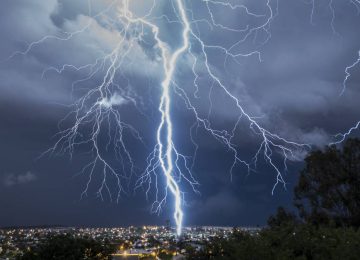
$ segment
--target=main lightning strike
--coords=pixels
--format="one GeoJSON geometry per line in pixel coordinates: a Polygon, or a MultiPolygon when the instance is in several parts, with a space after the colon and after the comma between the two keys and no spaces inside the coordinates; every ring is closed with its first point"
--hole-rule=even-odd
{"type": "MultiPolygon", "coordinates": [[[[181,234],[183,218],[182,203],[182,197],[180,189],[177,182],[174,177],[174,168],[173,153],[175,153],[176,157],[183,156],[177,152],[173,142],[173,126],[171,118],[171,99],[170,88],[171,84],[179,57],[182,54],[186,51],[189,45],[189,41],[188,34],[190,30],[190,25],[187,18],[185,9],[181,0],[176,0],[178,10],[179,9],[181,20],[184,25],[182,36],[183,42],[182,46],[170,54],[165,44],[159,39],[159,28],[155,25],[141,19],[138,20],[152,27],[156,40],[161,51],[161,55],[163,62],[163,66],[165,77],[161,84],[162,88],[162,93],[159,108],[161,115],[161,121],[157,130],[157,144],[152,155],[157,157],[150,158],[150,162],[154,160],[158,162],[166,179],[167,186],[170,190],[174,198],[175,203],[174,218],[176,225],[177,235],[181,234]],[[163,134],[165,131],[165,143],[163,140],[163,134]]],[[[159,203],[157,211],[159,210],[166,199],[166,197],[159,203]]],[[[180,169],[177,164],[177,159],[175,162],[175,168],[180,169]]]]}

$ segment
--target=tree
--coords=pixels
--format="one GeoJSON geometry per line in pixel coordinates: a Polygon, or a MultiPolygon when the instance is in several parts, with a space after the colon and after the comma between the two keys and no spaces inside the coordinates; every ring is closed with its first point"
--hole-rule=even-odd
{"type": "Polygon", "coordinates": [[[297,221],[295,214],[291,212],[289,212],[284,208],[282,207],[278,207],[276,214],[272,216],[270,216],[267,222],[268,222],[268,226],[271,228],[279,227],[285,225],[295,225],[297,221]]]}
{"type": "Polygon", "coordinates": [[[351,226],[360,227],[360,139],[348,139],[341,150],[334,146],[327,147],[324,151],[314,151],[305,158],[306,165],[305,169],[301,172],[298,184],[295,188],[295,205],[299,210],[300,216],[307,222],[317,225],[351,226]]]}
{"type": "Polygon", "coordinates": [[[298,223],[295,225],[282,225],[275,228],[267,228],[254,235],[238,230],[234,230],[233,234],[228,238],[222,237],[217,237],[210,240],[200,252],[190,251],[187,254],[187,259],[191,259],[206,260],[206,259],[219,260],[284,260],[336,260],[341,259],[354,260],[359,259],[360,251],[360,231],[353,228],[318,227],[308,224],[298,223]]]}
{"type": "Polygon", "coordinates": [[[314,259],[335,260],[340,259],[355,260],[359,258],[360,250],[360,230],[356,230],[352,228],[317,227],[310,224],[298,224],[294,226],[282,226],[278,228],[268,228],[260,232],[260,240],[267,246],[263,250],[271,252],[268,257],[263,259],[299,259],[297,260],[314,259]]]}
{"type": "Polygon", "coordinates": [[[108,243],[104,244],[96,240],[88,238],[76,238],[70,235],[59,235],[55,236],[51,236],[35,248],[33,248],[18,259],[25,260],[45,259],[68,260],[89,259],[106,260],[111,259],[111,255],[116,249],[108,243]]]}

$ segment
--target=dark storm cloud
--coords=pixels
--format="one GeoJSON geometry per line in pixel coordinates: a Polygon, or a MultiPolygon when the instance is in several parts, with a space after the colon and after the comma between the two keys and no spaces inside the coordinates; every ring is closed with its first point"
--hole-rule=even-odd
{"type": "MultiPolygon", "coordinates": [[[[291,138],[294,131],[300,140],[322,144],[327,141],[326,134],[332,134],[353,124],[358,117],[358,102],[360,94],[358,73],[354,69],[352,79],[349,83],[347,92],[344,96],[339,97],[342,87],[342,82],[345,76],[344,68],[355,61],[358,56],[360,34],[355,32],[355,27],[360,24],[360,19],[353,5],[346,1],[336,1],[335,26],[337,34],[333,34],[331,27],[331,13],[325,2],[316,7],[316,15],[313,26],[310,22],[311,6],[307,5],[300,1],[294,3],[285,1],[279,3],[279,14],[272,23],[271,30],[271,39],[264,45],[260,49],[262,53],[262,62],[259,63],[257,59],[248,59],[241,61],[243,66],[230,62],[226,63],[226,68],[230,73],[230,77],[223,73],[224,79],[232,87],[233,93],[239,93],[242,101],[253,116],[265,115],[262,123],[276,132],[280,132],[291,138]],[[315,136],[320,138],[314,141],[315,136]],[[233,79],[237,76],[237,80],[233,79]]],[[[236,19],[237,14],[232,15],[224,10],[223,15],[227,20],[236,19]]],[[[208,41],[212,41],[212,32],[207,33],[208,41]]],[[[226,41],[221,38],[215,38],[216,43],[226,41]]],[[[217,65],[220,71],[224,68],[220,61],[217,65]]],[[[227,107],[223,106],[218,109],[224,109],[224,115],[227,107]]]]}
{"type": "MultiPolygon", "coordinates": [[[[74,97],[71,93],[72,83],[86,75],[86,71],[65,70],[61,75],[47,68],[61,68],[63,64],[83,65],[94,62],[102,54],[98,50],[110,51],[118,39],[107,27],[101,17],[95,21],[88,17],[89,9],[86,1],[56,0],[3,0],[0,5],[0,105],[0,178],[3,182],[0,188],[0,205],[7,210],[0,214],[0,225],[33,224],[102,225],[161,223],[172,214],[170,204],[160,218],[148,214],[148,203],[139,191],[135,196],[124,197],[119,204],[102,203],[92,197],[77,201],[87,180],[86,176],[74,177],[89,160],[83,154],[70,160],[68,156],[36,159],[43,152],[52,145],[57,131],[57,124],[69,111],[66,106],[72,102],[74,97]],[[77,31],[85,26],[92,22],[91,28],[76,36],[70,41],[61,41],[51,38],[36,46],[26,55],[16,55],[7,60],[14,52],[26,50],[29,43],[49,35],[64,37],[63,31],[77,31]]],[[[212,53],[210,58],[212,67],[235,95],[239,96],[247,111],[254,116],[262,116],[259,121],[274,132],[292,139],[308,142],[319,146],[328,143],[330,134],[345,130],[359,120],[360,80],[359,67],[353,69],[346,92],[339,98],[344,77],[344,68],[355,61],[360,47],[360,18],[354,5],[347,1],[334,1],[335,15],[334,26],[336,34],[331,29],[331,13],[327,1],[317,1],[312,25],[310,21],[311,6],[301,1],[279,1],[278,14],[271,24],[271,38],[264,46],[252,39],[244,45],[243,51],[251,51],[254,45],[262,52],[262,63],[254,57],[239,60],[240,65],[230,60],[224,65],[224,60],[219,53],[212,53]]],[[[291,166],[287,177],[289,192],[278,189],[274,196],[270,195],[275,173],[264,165],[259,165],[257,172],[249,175],[245,167],[236,167],[232,182],[228,171],[231,166],[231,154],[204,132],[200,132],[198,140],[201,146],[193,172],[201,184],[199,188],[201,196],[187,192],[189,205],[185,209],[187,224],[251,225],[264,224],[268,215],[279,205],[289,205],[291,201],[291,190],[296,180],[296,175],[301,165],[291,166]]],[[[147,140],[152,140],[156,122],[157,87],[162,73],[151,46],[138,45],[132,57],[140,62],[135,66],[129,65],[127,73],[131,74],[133,86],[139,92],[147,112],[156,114],[146,122],[126,104],[122,106],[125,116],[136,125],[146,126],[144,134],[147,140]],[[144,68],[149,69],[144,76],[144,68]]],[[[218,90],[213,90],[212,119],[214,125],[230,129],[237,116],[232,103],[218,90]]],[[[179,130],[176,137],[186,154],[191,154],[193,147],[182,140],[187,140],[193,118],[183,106],[183,101],[176,99],[176,124],[179,130]]],[[[243,11],[231,11],[227,8],[219,8],[214,14],[217,21],[240,29],[252,18],[246,18],[243,11]]],[[[228,45],[238,38],[236,33],[222,34],[222,30],[212,30],[205,24],[200,24],[203,38],[207,43],[228,45]]],[[[192,93],[191,57],[185,56],[181,62],[188,68],[178,70],[180,80],[192,93]]],[[[210,81],[203,79],[202,99],[196,101],[203,114],[207,114],[209,107],[208,92],[210,81]]],[[[210,18],[200,1],[187,1],[188,6],[192,5],[195,19],[210,18]]],[[[241,146],[242,156],[251,158],[254,143],[240,135],[237,140],[241,146]]],[[[247,3],[252,12],[267,13],[264,1],[238,1],[247,3]]],[[[175,25],[165,26],[168,41],[175,45],[179,36],[175,25]]],[[[92,15],[106,8],[108,1],[92,1],[92,15]]],[[[147,148],[134,145],[139,158],[148,152],[147,148]]],[[[170,12],[171,5],[164,3],[159,10],[170,12]]],[[[92,84],[96,84],[101,75],[96,75],[92,84]]]]}

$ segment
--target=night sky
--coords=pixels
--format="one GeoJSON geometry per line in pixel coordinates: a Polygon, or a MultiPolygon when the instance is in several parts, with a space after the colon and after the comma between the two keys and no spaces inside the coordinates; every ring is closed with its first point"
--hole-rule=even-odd
{"type": "MultiPolygon", "coordinates": [[[[102,201],[96,194],[101,182],[101,169],[97,167],[86,196],[80,197],[88,181],[88,174],[78,174],[93,158],[87,145],[76,147],[72,157],[67,152],[41,155],[57,142],[59,127],[72,125],[71,118],[64,118],[74,108],[70,106],[83,94],[82,90],[97,85],[104,76],[100,71],[91,80],[80,82],[72,92],[73,83],[87,76],[87,69],[78,71],[68,67],[61,74],[50,68],[60,68],[65,64],[80,66],[91,64],[114,48],[118,39],[117,32],[122,27],[107,24],[116,16],[117,9],[113,8],[105,14],[112,18],[101,17],[89,18],[88,0],[1,0],[0,8],[0,226],[54,225],[75,226],[118,226],[152,224],[164,224],[166,219],[172,219],[172,201],[170,197],[160,216],[149,212],[154,197],[147,198],[142,188],[133,190],[136,178],[146,168],[146,159],[155,144],[156,129],[160,119],[157,108],[160,97],[160,84],[163,74],[157,51],[151,46],[139,43],[125,61],[125,68],[116,80],[126,93],[136,99],[138,108],[131,102],[118,102],[117,107],[124,121],[137,129],[145,142],[139,142],[126,132],[124,139],[137,167],[128,188],[117,203],[105,194],[102,201]],[[63,32],[73,32],[83,29],[90,20],[92,25],[67,41],[58,39],[67,36],[63,32]],[[29,44],[37,41],[51,35],[24,54],[20,53],[28,50],[29,44]]],[[[209,51],[209,63],[226,85],[231,93],[236,96],[249,114],[258,118],[258,122],[271,132],[293,141],[311,144],[313,148],[320,148],[334,140],[332,135],[346,131],[360,120],[360,64],[351,69],[346,91],[341,95],[346,67],[358,60],[360,47],[360,5],[351,0],[333,0],[332,7],[327,0],[316,0],[312,16],[312,1],[280,0],[270,2],[275,15],[268,30],[271,37],[263,31],[251,36],[237,50],[246,53],[256,50],[261,51],[261,62],[256,55],[235,60],[224,59],[224,53],[209,51]]],[[[184,208],[184,225],[264,225],[268,217],[280,205],[291,207],[294,187],[303,164],[304,153],[298,154],[296,158],[288,161],[288,171],[284,171],[281,154],[275,151],[275,161],[279,166],[287,183],[286,188],[279,184],[272,196],[271,192],[276,179],[276,173],[260,156],[256,170],[249,173],[244,165],[236,165],[231,178],[230,170],[233,157],[231,151],[200,127],[193,138],[199,147],[192,173],[199,183],[197,195],[184,184],[186,204],[184,208]]],[[[239,115],[227,97],[215,85],[209,94],[211,82],[199,67],[199,98],[194,98],[199,113],[210,118],[212,126],[218,129],[231,130],[239,115]]],[[[240,29],[262,22],[269,16],[266,1],[261,0],[226,1],[235,4],[246,4],[251,12],[266,15],[257,19],[249,18],[244,11],[210,4],[216,21],[224,26],[240,29]]],[[[186,0],[188,15],[199,22],[191,24],[209,45],[231,46],[242,33],[225,31],[219,27],[211,28],[200,20],[210,20],[204,1],[186,0]]],[[[189,157],[195,152],[189,131],[195,121],[193,113],[187,110],[183,100],[172,91],[172,116],[174,124],[174,141],[181,152],[189,157]]],[[[250,161],[259,146],[259,142],[246,121],[241,121],[234,138],[240,157],[250,161]]],[[[188,53],[180,58],[175,80],[189,93],[194,93],[191,57],[188,53]]],[[[167,23],[163,18],[157,20],[162,31],[160,37],[174,49],[180,40],[181,28],[177,23],[167,23]]],[[[155,13],[159,18],[163,14],[174,20],[178,19],[169,0],[158,1],[155,13]]],[[[112,1],[92,0],[92,14],[102,12],[112,1]]],[[[137,1],[132,6],[135,13],[141,14],[151,6],[152,1],[137,1]]],[[[106,156],[111,163],[118,165],[115,155],[109,152],[106,156]]],[[[104,130],[99,137],[106,143],[108,132],[104,130]]],[[[110,190],[114,188],[114,180],[109,179],[110,190]]],[[[85,126],[82,130],[86,134],[88,130],[85,126]]]]}

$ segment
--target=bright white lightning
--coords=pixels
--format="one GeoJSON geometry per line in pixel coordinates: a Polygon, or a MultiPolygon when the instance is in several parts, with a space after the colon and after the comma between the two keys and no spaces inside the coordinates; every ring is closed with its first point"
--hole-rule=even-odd
{"type": "MultiPolygon", "coordinates": [[[[277,178],[274,189],[278,183],[286,184],[279,169],[274,163],[272,158],[274,148],[279,149],[284,157],[284,163],[289,156],[294,156],[293,149],[305,149],[307,145],[288,141],[270,132],[259,125],[254,118],[247,114],[237,98],[230,93],[219,77],[215,76],[208,62],[207,48],[212,49],[218,49],[224,52],[228,56],[234,59],[238,57],[245,57],[257,54],[260,58],[260,53],[256,51],[249,53],[233,53],[232,48],[244,41],[253,33],[257,30],[262,29],[268,32],[267,29],[273,16],[272,10],[268,1],[267,3],[270,13],[269,18],[260,26],[248,30],[241,40],[237,42],[229,49],[219,46],[214,46],[206,45],[202,39],[191,29],[190,22],[187,17],[182,1],[176,0],[183,26],[182,39],[183,37],[183,45],[179,48],[169,57],[166,56],[167,52],[161,41],[156,37],[159,44],[164,62],[165,80],[162,82],[163,92],[159,109],[162,115],[160,124],[157,133],[157,145],[149,160],[149,165],[145,173],[145,178],[149,178],[149,174],[153,173],[158,161],[167,179],[167,184],[175,198],[175,211],[174,216],[177,227],[177,234],[181,233],[183,213],[181,207],[181,196],[179,187],[173,176],[174,167],[172,154],[175,153],[176,157],[183,157],[174,147],[172,136],[173,132],[170,114],[170,85],[173,84],[174,90],[184,101],[188,109],[194,113],[197,124],[201,126],[222,143],[234,154],[234,160],[231,168],[231,172],[238,162],[244,164],[250,169],[250,164],[241,159],[235,146],[232,142],[237,127],[241,117],[243,117],[249,121],[250,129],[256,134],[261,136],[262,142],[254,158],[255,165],[259,155],[263,150],[265,160],[273,167],[277,174],[277,178]],[[179,86],[173,76],[177,61],[179,55],[187,50],[194,58],[193,73],[195,76],[194,85],[197,87],[196,79],[198,78],[195,68],[198,61],[197,57],[192,51],[189,36],[189,34],[200,44],[205,66],[208,74],[216,85],[222,89],[225,93],[236,105],[240,112],[240,116],[231,133],[214,129],[210,125],[209,121],[201,117],[187,95],[184,89],[179,86]],[[164,146],[161,133],[166,130],[166,137],[165,152],[163,152],[164,146]]],[[[244,31],[234,29],[220,25],[215,21],[209,3],[216,5],[223,5],[228,6],[233,9],[240,8],[244,8],[247,14],[257,17],[262,17],[251,13],[243,6],[234,6],[221,2],[205,0],[211,19],[211,25],[216,26],[229,31],[244,31]]],[[[166,197],[159,202],[157,201],[157,211],[165,201],[166,197]]],[[[181,177],[184,177],[180,169],[175,159],[176,167],[181,177]]],[[[196,184],[193,180],[186,179],[192,186],[196,184]]],[[[187,166],[186,168],[192,178],[190,170],[187,166]]]]}
{"type": "MultiPolygon", "coordinates": [[[[157,147],[155,148],[157,151],[157,158],[160,163],[161,168],[166,178],[167,185],[174,197],[175,203],[174,217],[176,225],[177,234],[180,235],[182,228],[183,217],[181,192],[177,182],[173,175],[174,169],[173,152],[180,156],[174,146],[173,139],[173,128],[171,118],[171,106],[170,87],[172,82],[173,76],[179,56],[187,50],[189,45],[189,41],[188,34],[190,30],[190,25],[187,18],[185,9],[181,0],[176,0],[177,6],[180,14],[181,20],[184,25],[182,36],[183,40],[182,46],[169,55],[169,53],[165,46],[157,36],[156,37],[160,48],[164,66],[165,77],[161,84],[162,88],[162,94],[159,109],[161,116],[161,120],[157,132],[157,147]],[[164,131],[166,136],[165,145],[162,139],[164,131]]],[[[158,27],[154,33],[158,34],[158,27]]]]}

